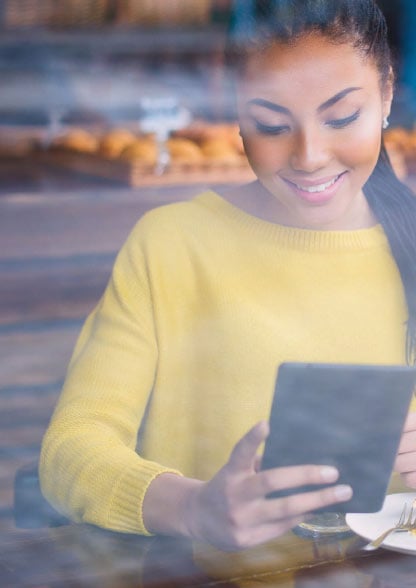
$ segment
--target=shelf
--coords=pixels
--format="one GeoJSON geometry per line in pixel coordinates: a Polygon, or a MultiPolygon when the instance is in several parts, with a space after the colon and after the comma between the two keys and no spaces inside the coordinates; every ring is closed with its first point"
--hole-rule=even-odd
{"type": "Polygon", "coordinates": [[[85,30],[62,31],[28,30],[2,31],[0,37],[0,54],[7,52],[26,53],[32,49],[52,50],[67,56],[75,56],[84,53],[99,53],[101,57],[122,55],[128,53],[138,53],[144,56],[173,52],[177,54],[207,55],[218,52],[223,46],[226,34],[223,27],[215,26],[209,28],[177,29],[135,29],[116,27],[85,30]]]}

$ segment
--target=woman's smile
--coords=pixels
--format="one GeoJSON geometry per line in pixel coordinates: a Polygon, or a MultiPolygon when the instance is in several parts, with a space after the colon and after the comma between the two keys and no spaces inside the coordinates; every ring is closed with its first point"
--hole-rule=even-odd
{"type": "Polygon", "coordinates": [[[309,203],[318,205],[325,203],[334,197],[344,180],[347,172],[343,172],[329,178],[313,180],[299,179],[290,179],[282,177],[283,180],[295,194],[295,195],[309,203]]]}

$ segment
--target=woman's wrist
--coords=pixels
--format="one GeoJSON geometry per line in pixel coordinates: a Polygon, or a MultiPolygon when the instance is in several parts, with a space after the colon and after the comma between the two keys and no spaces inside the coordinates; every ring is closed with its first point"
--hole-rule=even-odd
{"type": "Polygon", "coordinates": [[[150,484],[145,496],[143,504],[143,519],[145,527],[149,532],[154,534],[175,535],[190,538],[194,537],[192,529],[192,507],[196,493],[198,492],[203,482],[168,472],[159,475],[150,484]]]}

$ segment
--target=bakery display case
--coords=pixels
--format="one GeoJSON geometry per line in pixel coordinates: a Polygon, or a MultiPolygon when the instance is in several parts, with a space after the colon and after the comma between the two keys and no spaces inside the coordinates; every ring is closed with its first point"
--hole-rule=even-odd
{"type": "Polygon", "coordinates": [[[0,70],[6,82],[0,101],[0,165],[17,159],[36,168],[38,173],[75,173],[89,178],[106,179],[133,186],[174,184],[198,182],[240,182],[252,177],[239,137],[233,103],[223,59],[223,51],[233,0],[173,0],[169,2],[141,0],[64,0],[58,3],[51,0],[5,0],[0,19],[0,70]],[[151,103],[161,99],[170,100],[189,112],[189,119],[181,125],[165,126],[164,130],[145,128],[142,104],[145,99],[151,103]],[[168,161],[163,165],[159,164],[162,156],[168,161]]]}
{"type": "Polygon", "coordinates": [[[37,27],[45,27],[49,29],[76,27],[99,27],[107,25],[158,27],[162,26],[177,27],[200,25],[206,25],[210,23],[213,16],[218,12],[229,10],[231,2],[220,0],[171,0],[167,2],[159,0],[58,0],[3,0],[2,25],[5,29],[17,29],[37,27]]]}
{"type": "MultiPolygon", "coordinates": [[[[12,168],[21,178],[24,173],[47,176],[56,171],[62,177],[77,174],[81,179],[112,181],[127,186],[243,182],[254,178],[244,155],[238,131],[232,88],[224,58],[224,47],[232,16],[233,0],[64,0],[4,0],[0,14],[0,71],[4,82],[0,99],[0,176],[9,176],[12,168]],[[161,113],[153,112],[154,130],[144,123],[143,100],[153,104],[162,99],[172,101],[189,113],[189,120],[176,124],[156,125],[161,113]]],[[[393,128],[386,133],[386,141],[392,163],[401,179],[407,179],[416,169],[416,131],[396,125],[393,120],[393,128]]]]}
{"type": "Polygon", "coordinates": [[[130,186],[143,186],[197,183],[202,180],[212,183],[223,183],[248,181],[254,178],[243,151],[242,141],[236,123],[211,123],[204,121],[197,121],[179,131],[171,132],[164,145],[169,161],[161,168],[159,164],[159,149],[157,140],[154,134],[145,134],[140,131],[140,127],[114,127],[110,129],[99,129],[94,132],[79,127],[68,130],[56,136],[46,148],[35,144],[32,155],[35,160],[48,166],[56,166],[66,170],[119,181],[130,186]]]}

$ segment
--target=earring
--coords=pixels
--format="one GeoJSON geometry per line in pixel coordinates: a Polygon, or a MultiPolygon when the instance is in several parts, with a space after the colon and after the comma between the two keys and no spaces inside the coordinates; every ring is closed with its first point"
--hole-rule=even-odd
{"type": "Polygon", "coordinates": [[[389,127],[389,123],[390,124],[387,116],[385,116],[383,120],[382,128],[385,130],[389,127]]]}

